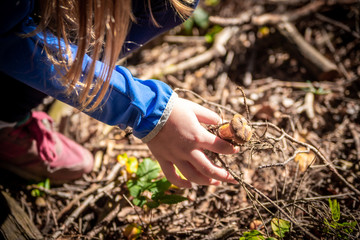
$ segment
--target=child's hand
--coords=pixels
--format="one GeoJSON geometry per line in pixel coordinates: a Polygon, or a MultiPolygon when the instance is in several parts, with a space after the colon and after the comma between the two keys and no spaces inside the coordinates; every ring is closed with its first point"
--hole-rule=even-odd
{"type": "Polygon", "coordinates": [[[208,132],[200,123],[211,124],[218,124],[221,120],[217,114],[210,110],[190,101],[179,98],[176,102],[169,118],[164,126],[160,131],[148,144],[149,148],[158,161],[167,179],[175,185],[179,187],[191,187],[191,181],[200,185],[218,185],[222,181],[237,183],[227,171],[213,164],[203,152],[202,150],[205,149],[215,152],[225,154],[232,154],[239,151],[231,144],[208,132]],[[175,171],[174,164],[175,164],[187,180],[182,179],[175,171]]]}

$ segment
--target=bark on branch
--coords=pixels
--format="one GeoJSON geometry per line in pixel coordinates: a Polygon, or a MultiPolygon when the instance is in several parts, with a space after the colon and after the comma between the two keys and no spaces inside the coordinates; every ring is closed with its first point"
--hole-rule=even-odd
{"type": "Polygon", "coordinates": [[[279,31],[282,36],[286,39],[291,52],[296,56],[313,75],[317,77],[318,80],[332,80],[338,76],[338,71],[337,66],[324,56],[304,39],[293,24],[289,22],[283,22],[276,25],[277,30],[279,31]]]}

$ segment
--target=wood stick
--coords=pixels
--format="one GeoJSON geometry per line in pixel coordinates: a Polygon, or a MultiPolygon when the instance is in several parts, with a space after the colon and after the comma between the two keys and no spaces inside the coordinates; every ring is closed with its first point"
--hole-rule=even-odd
{"type": "Polygon", "coordinates": [[[300,60],[315,77],[319,80],[332,80],[338,76],[337,66],[325,57],[305,40],[292,23],[288,22],[283,22],[276,25],[277,29],[283,37],[287,40],[290,51],[300,60]]]}
{"type": "Polygon", "coordinates": [[[210,62],[213,58],[218,57],[224,56],[227,52],[225,47],[230,38],[240,29],[237,27],[228,27],[223,29],[220,33],[216,35],[214,43],[212,47],[208,50],[203,53],[184,61],[172,66],[165,67],[161,73],[163,75],[172,74],[176,72],[181,71],[188,69],[192,69],[200,65],[210,62]]]}
{"type": "Polygon", "coordinates": [[[0,239],[10,240],[13,239],[21,240],[34,239],[43,239],[43,236],[27,214],[24,211],[15,199],[12,198],[9,194],[4,191],[0,191],[0,200],[1,208],[0,212],[1,217],[0,232],[0,239]]]}

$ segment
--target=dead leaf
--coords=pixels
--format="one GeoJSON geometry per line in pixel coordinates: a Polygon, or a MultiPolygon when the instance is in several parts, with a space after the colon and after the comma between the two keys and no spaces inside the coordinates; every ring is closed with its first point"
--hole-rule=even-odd
{"type": "MultiPolygon", "coordinates": [[[[305,172],[309,165],[310,165],[313,163],[315,156],[315,154],[311,151],[307,152],[309,153],[302,152],[304,153],[297,153],[295,157],[294,161],[299,163],[299,168],[301,172],[305,172]]],[[[307,149],[304,147],[300,147],[296,150],[300,151],[304,151],[307,149]]]]}
{"type": "Polygon", "coordinates": [[[142,230],[141,226],[135,223],[130,223],[132,224],[127,225],[123,233],[125,237],[129,240],[134,240],[138,238],[141,233],[142,230]]]}

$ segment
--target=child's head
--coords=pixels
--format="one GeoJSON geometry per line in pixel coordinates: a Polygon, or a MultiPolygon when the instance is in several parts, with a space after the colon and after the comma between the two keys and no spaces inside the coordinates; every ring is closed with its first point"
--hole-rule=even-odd
{"type": "MultiPolygon", "coordinates": [[[[54,1],[40,0],[40,21],[37,31],[42,31],[46,35],[45,30],[50,30],[59,40],[59,50],[60,48],[60,39],[64,40],[66,48],[55,54],[47,51],[49,57],[55,66],[62,70],[66,69],[65,73],[61,79],[69,94],[73,91],[81,78],[84,55],[87,54],[93,59],[102,61],[107,66],[103,71],[100,78],[94,81],[95,61],[92,61],[82,83],[83,88],[77,89],[79,98],[77,100],[81,109],[94,110],[102,101],[108,88],[111,75],[117,61],[127,34],[130,23],[134,18],[132,15],[131,0],[56,0],[54,1]],[[75,44],[79,47],[75,56],[71,56],[69,48],[69,44],[75,44]],[[71,60],[65,60],[64,55],[65,57],[71,60]]],[[[190,15],[193,9],[190,6],[194,0],[163,0],[169,1],[179,15],[185,18],[190,15]]],[[[144,0],[144,4],[148,4],[150,7],[151,0],[144,0]]],[[[156,21],[150,12],[152,18],[156,26],[156,21]]]]}

